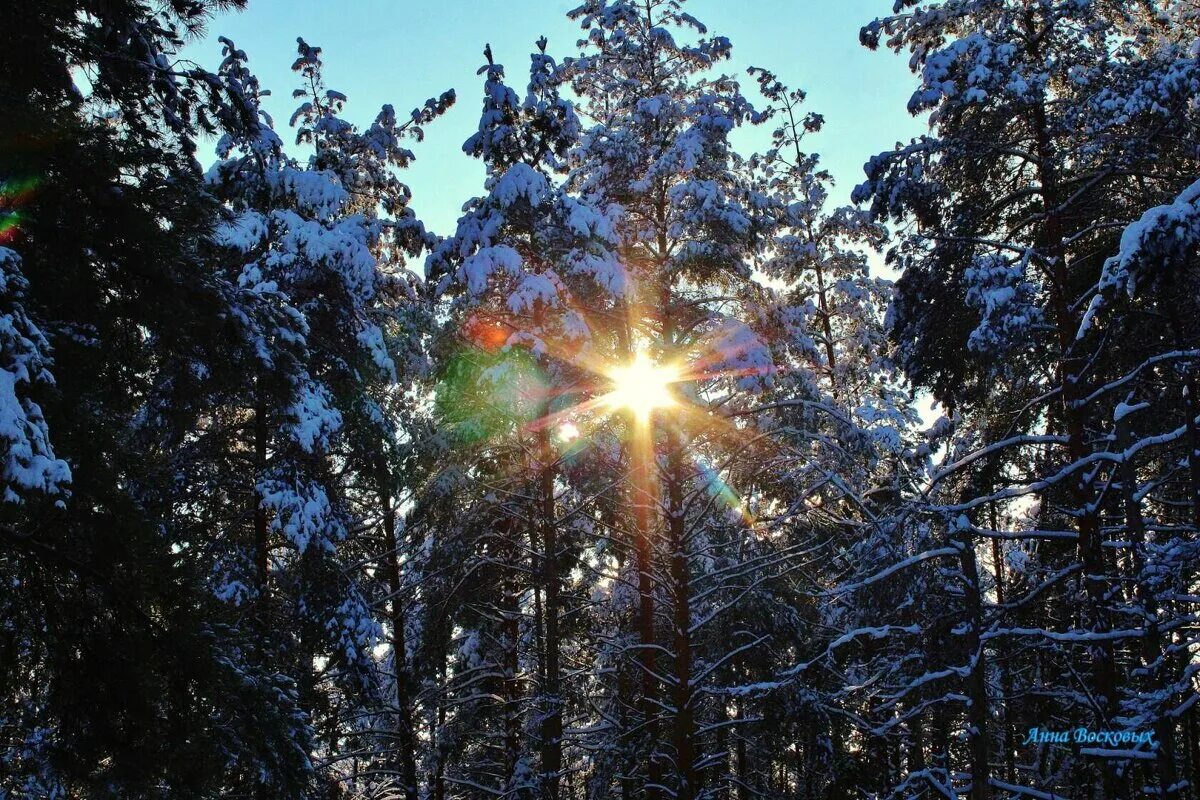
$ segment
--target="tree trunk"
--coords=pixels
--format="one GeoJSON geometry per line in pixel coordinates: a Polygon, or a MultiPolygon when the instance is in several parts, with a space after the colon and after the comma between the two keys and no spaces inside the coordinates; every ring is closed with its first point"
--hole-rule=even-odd
{"type": "MultiPolygon", "coordinates": [[[[1188,452],[1190,495],[1189,500],[1194,531],[1200,534],[1200,427],[1197,423],[1197,418],[1200,414],[1200,398],[1196,376],[1196,366],[1194,358],[1184,365],[1183,396],[1189,447],[1188,452]]],[[[1172,329],[1177,350],[1185,350],[1187,339],[1180,316],[1178,304],[1168,301],[1172,329]]]]}
{"type": "Polygon", "coordinates": [[[1197,716],[1200,712],[1197,705],[1193,705],[1185,713],[1188,744],[1188,773],[1190,780],[1189,792],[1192,797],[1196,797],[1197,789],[1200,785],[1200,731],[1197,722],[1197,716]]]}
{"type": "Polygon", "coordinates": [[[818,263],[815,268],[818,290],[818,305],[827,360],[831,394],[835,399],[839,399],[839,388],[835,377],[836,367],[836,359],[830,313],[828,309],[827,292],[825,284],[823,268],[818,263]]]}
{"type": "MultiPolygon", "coordinates": [[[[554,490],[556,457],[549,441],[549,433],[544,424],[537,432],[540,465],[538,508],[543,548],[542,561],[542,580],[545,599],[543,612],[545,628],[544,657],[544,683],[542,692],[545,703],[541,728],[542,790],[543,800],[558,800],[560,775],[562,767],[562,696],[559,657],[560,647],[559,619],[560,611],[560,590],[559,561],[554,490]]],[[[549,412],[548,406],[544,409],[543,420],[549,412]]]]}
{"type": "MultiPolygon", "coordinates": [[[[434,730],[430,740],[433,754],[433,773],[430,780],[433,800],[446,800],[445,757],[440,743],[441,735],[446,723],[446,703],[444,693],[440,691],[437,695],[434,730]]],[[[448,631],[444,621],[439,621],[436,633],[438,645],[436,654],[437,662],[437,685],[442,688],[447,686],[448,631]]]]}
{"type": "Polygon", "coordinates": [[[965,643],[972,661],[966,687],[969,700],[968,718],[969,724],[968,738],[971,776],[971,800],[991,800],[989,708],[986,679],[986,649],[981,639],[983,620],[983,607],[976,556],[973,543],[966,532],[960,532],[954,539],[959,550],[960,568],[966,581],[965,587],[970,626],[965,643]]]}
{"type": "Polygon", "coordinates": [[[682,443],[677,436],[671,435],[671,449],[668,455],[667,498],[668,505],[667,512],[668,544],[671,549],[670,560],[671,591],[673,602],[673,644],[675,673],[673,677],[672,704],[674,708],[672,731],[673,747],[675,751],[677,780],[676,800],[694,800],[700,789],[699,773],[696,769],[696,757],[692,678],[690,595],[690,569],[685,538],[685,520],[683,515],[682,456],[682,443]]]}
{"type": "MultiPolygon", "coordinates": [[[[1119,465],[1119,477],[1127,529],[1132,545],[1135,593],[1143,608],[1149,626],[1141,641],[1142,661],[1148,676],[1153,680],[1155,675],[1168,668],[1169,660],[1164,659],[1160,638],[1157,598],[1148,589],[1141,575],[1145,560],[1146,531],[1140,505],[1136,495],[1137,478],[1135,465],[1130,458],[1124,458],[1119,465]],[[1165,662],[1155,670],[1154,665],[1161,661],[1165,662]]],[[[1160,712],[1155,719],[1154,729],[1159,746],[1155,758],[1156,772],[1159,785],[1159,797],[1168,797],[1176,783],[1174,722],[1160,712]]],[[[1129,415],[1125,414],[1117,423],[1117,443],[1120,450],[1127,452],[1132,443],[1129,415]]],[[[1152,686],[1153,690],[1162,686],[1152,686]]]]}
{"type": "Polygon", "coordinates": [[[658,707],[655,701],[657,690],[655,649],[657,645],[655,633],[652,569],[652,545],[651,538],[655,516],[652,505],[654,498],[651,461],[653,457],[652,431],[646,425],[635,432],[632,449],[634,495],[633,500],[636,524],[634,548],[635,564],[638,574],[638,627],[640,643],[639,662],[642,674],[642,686],[640,708],[648,748],[647,781],[645,793],[646,800],[658,800],[662,783],[662,771],[658,756],[657,725],[658,707]]]}
{"type": "MultiPolygon", "coordinates": [[[[1051,302],[1059,350],[1054,369],[1061,388],[1061,414],[1068,438],[1068,457],[1073,464],[1088,455],[1084,410],[1078,405],[1083,396],[1080,383],[1085,363],[1075,353],[1075,341],[1080,321],[1073,307],[1065,242],[1061,219],[1061,195],[1044,102],[1034,103],[1032,111],[1038,174],[1045,217],[1041,228],[1038,245],[1049,267],[1051,302]]],[[[1086,483],[1086,471],[1078,470],[1071,481],[1070,490],[1077,518],[1078,550],[1083,568],[1082,580],[1089,599],[1090,624],[1099,632],[1108,631],[1105,611],[1105,567],[1097,515],[1093,505],[1094,492],[1086,483]]],[[[1105,724],[1119,712],[1112,641],[1106,639],[1093,648],[1093,675],[1097,691],[1104,699],[1105,724]]],[[[1026,17],[1030,42],[1038,42],[1032,13],[1026,17]]],[[[1036,44],[1030,44],[1031,56],[1039,58],[1036,44]]]]}
{"type": "Polygon", "coordinates": [[[924,747],[923,713],[919,711],[910,720],[908,727],[909,737],[907,756],[907,771],[911,773],[926,770],[926,761],[924,747]]]}
{"type": "MultiPolygon", "coordinates": [[[[1087,456],[1083,411],[1077,405],[1081,398],[1078,374],[1074,371],[1083,367],[1079,359],[1071,355],[1078,319],[1070,309],[1068,276],[1056,217],[1050,213],[1046,223],[1047,229],[1055,232],[1047,237],[1059,243],[1053,247],[1053,289],[1056,323],[1060,347],[1060,358],[1056,367],[1062,390],[1062,411],[1068,438],[1068,455],[1073,463],[1087,456]]],[[[1081,470],[1072,480],[1071,491],[1078,515],[1079,551],[1084,570],[1083,580],[1091,602],[1092,622],[1104,630],[1104,562],[1096,513],[1092,508],[1093,492],[1085,483],[1085,472],[1081,470]]],[[[1112,646],[1106,641],[1097,648],[1095,668],[1097,688],[1106,701],[1109,716],[1115,715],[1117,698],[1112,646]]],[[[1054,202],[1048,198],[1047,206],[1054,202]]]]}
{"type": "Polygon", "coordinates": [[[392,635],[396,707],[395,726],[397,768],[404,782],[405,800],[418,800],[418,794],[414,729],[410,695],[405,632],[404,599],[401,595],[402,591],[399,548],[395,528],[395,512],[389,477],[383,469],[379,477],[381,510],[383,515],[385,557],[383,561],[387,576],[390,599],[389,606],[392,635]]]}
{"type": "Polygon", "coordinates": [[[953,774],[950,746],[950,738],[949,723],[945,706],[939,705],[933,708],[933,743],[932,760],[936,769],[940,769],[943,773],[943,781],[949,782],[953,774]]]}
{"type": "Polygon", "coordinates": [[[721,755],[719,759],[713,759],[713,763],[710,767],[711,774],[705,781],[714,787],[708,796],[717,800],[728,800],[730,792],[729,769],[729,741],[731,717],[727,706],[723,704],[720,713],[720,725],[715,732],[716,743],[715,752],[721,755]]]}
{"type": "MultiPolygon", "coordinates": [[[[1016,748],[1012,710],[1009,706],[1012,695],[1012,681],[1008,664],[1001,654],[997,652],[996,661],[998,669],[1001,695],[996,701],[996,705],[1001,712],[1002,738],[1004,753],[1005,780],[1012,782],[1016,779],[1014,759],[1016,748]]],[[[1006,601],[1006,569],[1001,541],[994,537],[991,542],[993,565],[995,576],[997,606],[1003,607],[1006,601]]],[[[992,530],[999,530],[999,520],[994,503],[990,508],[991,526],[992,530]]]]}
{"type": "MultiPolygon", "coordinates": [[[[751,793],[752,778],[745,738],[742,731],[744,726],[739,724],[735,727],[736,745],[735,755],[736,759],[737,785],[737,800],[751,800],[751,793]]],[[[736,701],[736,720],[744,720],[744,710],[742,701],[739,697],[736,701]]]]}
{"type": "MultiPolygon", "coordinates": [[[[501,578],[502,584],[501,609],[501,627],[503,643],[503,671],[501,688],[503,723],[504,774],[506,785],[516,777],[521,753],[521,734],[520,647],[520,617],[518,580],[519,562],[514,527],[510,519],[504,519],[497,526],[497,532],[501,539],[500,546],[504,555],[504,573],[501,578]]],[[[515,797],[525,797],[525,792],[516,792],[515,797]]]]}
{"type": "MultiPolygon", "coordinates": [[[[268,596],[268,522],[266,510],[260,501],[257,484],[266,466],[268,429],[265,404],[261,398],[256,399],[253,424],[254,438],[254,466],[251,491],[254,533],[254,548],[258,597],[264,602],[268,596]]],[[[260,392],[256,383],[256,395],[260,392]]]]}

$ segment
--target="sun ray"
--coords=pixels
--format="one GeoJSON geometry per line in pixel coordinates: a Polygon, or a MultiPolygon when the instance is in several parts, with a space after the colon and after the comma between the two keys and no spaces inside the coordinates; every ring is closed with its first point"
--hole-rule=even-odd
{"type": "MultiPolygon", "coordinates": [[[[722,412],[722,402],[704,398],[707,392],[723,381],[764,374],[764,367],[731,367],[721,353],[699,353],[685,361],[656,362],[645,345],[637,348],[630,359],[617,363],[581,343],[547,337],[535,362],[547,357],[579,369],[577,380],[565,386],[552,386],[548,380],[533,389],[539,396],[525,401],[543,411],[519,424],[527,432],[549,430],[563,459],[579,454],[607,418],[624,415],[629,424],[624,433],[634,463],[644,465],[642,469],[630,468],[636,496],[654,497],[658,481],[653,478],[655,427],[673,435],[736,436],[744,431],[733,416],[722,412]]],[[[529,344],[510,338],[520,330],[503,318],[479,314],[464,325],[463,337],[481,352],[504,359],[506,353],[524,351],[529,344]]],[[[697,452],[692,457],[704,490],[720,505],[737,514],[749,530],[760,524],[750,509],[751,501],[740,496],[722,475],[722,471],[706,464],[697,452]]],[[[631,330],[638,330],[637,321],[646,310],[628,306],[631,330]]],[[[752,448],[762,456],[762,445],[773,455],[780,445],[765,440],[752,448]]],[[[583,317],[591,316],[586,309],[576,309],[583,317]]],[[[648,510],[638,507],[634,511],[644,515],[648,510]]],[[[769,369],[772,374],[785,370],[769,369]]]]}
{"type": "Polygon", "coordinates": [[[682,379],[681,371],[673,365],[655,365],[644,350],[639,350],[630,363],[608,369],[608,375],[612,383],[612,388],[600,401],[610,409],[630,409],[638,419],[648,416],[656,410],[678,405],[672,387],[682,379]]]}

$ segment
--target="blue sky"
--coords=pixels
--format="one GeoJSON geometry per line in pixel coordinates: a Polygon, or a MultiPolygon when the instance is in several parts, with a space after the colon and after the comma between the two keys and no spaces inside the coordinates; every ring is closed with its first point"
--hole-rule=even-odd
{"type": "MultiPolygon", "coordinates": [[[[432,231],[451,234],[462,203],[482,191],[482,166],[461,152],[461,145],[478,123],[483,80],[474,73],[483,62],[482,47],[490,41],[497,61],[505,65],[512,85],[523,87],[535,38],[543,34],[549,38],[548,52],[557,57],[576,54],[579,29],[565,14],[579,3],[568,0],[444,0],[418,3],[407,0],[250,0],[245,11],[220,15],[210,23],[207,38],[190,45],[184,55],[213,69],[221,60],[217,35],[227,36],[248,53],[251,67],[273,94],[267,106],[286,141],[288,120],[295,105],[290,92],[299,82],[290,70],[298,35],[323,49],[327,85],[349,96],[345,117],[360,124],[369,124],[382,103],[392,103],[401,114],[450,87],[458,92],[458,104],[428,128],[425,142],[410,144],[418,159],[403,176],[414,192],[414,208],[432,231]]],[[[924,124],[904,111],[915,82],[904,59],[885,51],[871,53],[857,43],[860,25],[891,10],[891,0],[691,0],[686,9],[715,32],[733,41],[733,61],[725,70],[743,75],[750,65],[771,68],[789,85],[807,90],[809,108],[826,115],[827,127],[808,142],[837,180],[835,201],[845,203],[869,156],[923,132],[924,124]]],[[[766,130],[740,137],[747,148],[759,145],[766,130]]],[[[744,77],[748,93],[755,97],[753,79],[744,77]]]]}

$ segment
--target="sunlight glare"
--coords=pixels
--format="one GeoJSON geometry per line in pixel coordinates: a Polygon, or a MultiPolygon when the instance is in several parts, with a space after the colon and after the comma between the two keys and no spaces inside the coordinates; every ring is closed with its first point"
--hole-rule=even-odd
{"type": "Polygon", "coordinates": [[[608,372],[613,388],[604,399],[605,405],[612,409],[628,408],[639,418],[646,418],[655,409],[673,406],[676,402],[671,390],[671,385],[680,381],[679,371],[671,366],[654,364],[644,351],[639,350],[632,362],[624,366],[613,368],[608,372]]]}

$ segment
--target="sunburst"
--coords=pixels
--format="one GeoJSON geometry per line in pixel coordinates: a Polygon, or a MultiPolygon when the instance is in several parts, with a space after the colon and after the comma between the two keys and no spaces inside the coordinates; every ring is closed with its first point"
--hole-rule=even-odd
{"type": "Polygon", "coordinates": [[[655,410],[676,406],[677,402],[672,387],[685,377],[676,366],[655,364],[644,350],[639,350],[632,361],[605,370],[613,388],[599,400],[602,405],[611,410],[628,409],[640,420],[647,419],[655,410]]]}

